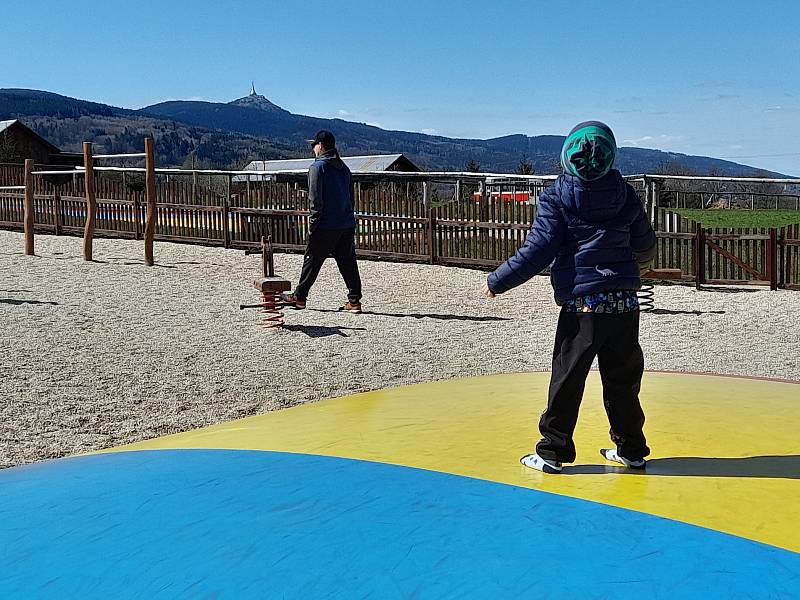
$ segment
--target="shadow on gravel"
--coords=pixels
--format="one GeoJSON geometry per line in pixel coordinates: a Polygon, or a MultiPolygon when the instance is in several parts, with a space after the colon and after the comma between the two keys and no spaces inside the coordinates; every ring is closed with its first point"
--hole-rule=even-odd
{"type": "Polygon", "coordinates": [[[691,315],[714,314],[725,314],[726,311],[721,310],[709,311],[703,311],[695,310],[685,311],[664,309],[660,309],[657,308],[642,312],[646,314],[667,315],[677,315],[682,314],[691,315]]]}
{"type": "MultiPolygon", "coordinates": [[[[82,257],[76,256],[55,256],[51,256],[52,260],[57,260],[76,261],[79,259],[83,260],[82,257]]],[[[100,260],[94,259],[90,261],[82,261],[83,262],[88,262],[96,264],[110,264],[105,260],[100,260]]]]}
{"type": "Polygon", "coordinates": [[[751,292],[750,293],[765,291],[769,291],[769,287],[753,287],[749,288],[743,287],[728,287],[720,288],[716,287],[702,286],[700,291],[706,292],[729,293],[751,292]]]}
{"type": "Polygon", "coordinates": [[[659,476],[734,477],[800,479],[800,455],[775,455],[773,456],[759,456],[736,458],[686,457],[661,458],[648,460],[645,472],[608,465],[568,465],[563,468],[562,474],[601,474],[612,473],[659,476]]]}
{"type": "MultiPolygon", "coordinates": [[[[145,265],[145,261],[131,261],[127,262],[120,263],[125,266],[145,265]]],[[[176,269],[177,267],[172,265],[168,265],[156,263],[152,267],[161,268],[176,269]]]]}
{"type": "Polygon", "coordinates": [[[326,337],[338,335],[344,337],[350,337],[343,331],[366,331],[366,328],[338,327],[317,326],[305,325],[284,325],[282,329],[290,331],[303,333],[309,337],[314,338],[326,337]]]}
{"type": "Polygon", "coordinates": [[[27,300],[23,300],[7,298],[0,298],[0,304],[5,304],[12,305],[16,306],[25,304],[40,305],[58,305],[58,302],[49,301],[27,300]]]}
{"type": "MultiPolygon", "coordinates": [[[[472,321],[477,322],[488,322],[509,321],[513,320],[512,318],[488,316],[477,316],[444,314],[430,314],[408,313],[388,313],[369,311],[363,311],[363,315],[385,316],[399,318],[411,318],[418,319],[429,318],[437,320],[472,321]]],[[[307,309],[316,312],[327,312],[338,313],[343,311],[326,309],[307,309]]]]}

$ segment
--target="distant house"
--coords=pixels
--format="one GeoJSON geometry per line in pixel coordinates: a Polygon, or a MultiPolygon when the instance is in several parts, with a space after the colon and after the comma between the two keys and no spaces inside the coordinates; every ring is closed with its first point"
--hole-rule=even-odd
{"type": "MultiPolygon", "coordinates": [[[[343,157],[341,158],[353,173],[383,171],[418,172],[422,170],[412,162],[404,155],[398,154],[343,157]]],[[[307,171],[313,162],[313,158],[300,159],[261,161],[252,161],[242,170],[275,172],[288,171],[307,171]]],[[[233,182],[256,181],[261,181],[265,179],[270,179],[270,175],[238,175],[233,177],[233,182]]]]}
{"type": "Polygon", "coordinates": [[[15,119],[13,120],[0,121],[0,162],[11,163],[21,163],[28,158],[32,158],[37,164],[60,165],[80,165],[84,162],[81,154],[63,152],[57,147],[39,135],[20,121],[15,119]]]}

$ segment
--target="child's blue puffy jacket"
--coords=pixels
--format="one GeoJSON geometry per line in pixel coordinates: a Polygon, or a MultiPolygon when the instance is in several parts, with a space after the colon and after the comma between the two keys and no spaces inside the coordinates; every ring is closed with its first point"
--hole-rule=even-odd
{"type": "Polygon", "coordinates": [[[639,289],[641,284],[639,263],[650,261],[655,254],[656,238],[638,195],[617,170],[613,170],[598,180],[587,182],[570,175],[562,175],[540,195],[536,217],[523,246],[488,277],[489,288],[495,293],[502,293],[521,284],[551,265],[551,280],[558,305],[575,297],[597,292],[639,289]]]}

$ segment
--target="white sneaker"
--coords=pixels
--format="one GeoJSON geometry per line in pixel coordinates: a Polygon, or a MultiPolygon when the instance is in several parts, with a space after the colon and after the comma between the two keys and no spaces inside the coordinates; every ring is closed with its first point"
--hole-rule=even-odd
{"type": "Polygon", "coordinates": [[[635,460],[631,460],[619,455],[616,449],[601,449],[600,452],[603,457],[607,460],[621,464],[629,468],[636,469],[646,469],[646,461],[643,459],[635,460]]]}
{"type": "Polygon", "coordinates": [[[551,461],[543,459],[539,455],[534,453],[535,454],[527,454],[520,458],[520,463],[525,466],[534,469],[550,474],[557,474],[561,472],[562,468],[562,463],[555,461],[551,461]]]}

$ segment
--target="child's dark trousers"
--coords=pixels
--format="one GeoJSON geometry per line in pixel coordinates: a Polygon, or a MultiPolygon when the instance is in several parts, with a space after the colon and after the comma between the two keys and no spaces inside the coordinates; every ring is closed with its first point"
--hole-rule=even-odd
{"type": "Polygon", "coordinates": [[[642,429],[645,419],[638,397],[644,366],[643,354],[639,342],[639,311],[616,314],[578,313],[562,310],[559,318],[554,349],[548,404],[539,425],[543,439],[536,445],[536,451],[543,459],[562,462],[574,462],[576,455],[573,435],[588,373],[596,355],[602,381],[604,405],[609,419],[611,440],[617,445],[618,453],[628,459],[637,460],[650,454],[642,429]]]}

